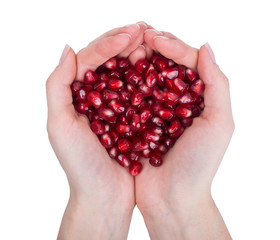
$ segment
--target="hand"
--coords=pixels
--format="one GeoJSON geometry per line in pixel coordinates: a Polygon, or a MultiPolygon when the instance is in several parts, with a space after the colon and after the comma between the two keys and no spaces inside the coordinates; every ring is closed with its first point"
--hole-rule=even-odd
{"type": "Polygon", "coordinates": [[[100,65],[115,55],[128,56],[134,62],[146,52],[139,46],[143,41],[143,34],[146,28],[145,23],[141,23],[111,30],[93,41],[76,55],[70,47],[66,46],[59,64],[47,81],[48,119],[47,127],[50,141],[58,159],[68,178],[70,189],[70,199],[60,228],[59,239],[112,239],[125,239],[127,235],[132,212],[135,205],[134,188],[134,178],[109,157],[106,151],[89,127],[89,123],[86,117],[76,113],[72,104],[72,97],[70,86],[74,79],[82,80],[84,73],[88,70],[94,70],[100,65]]]}
{"type": "Polygon", "coordinates": [[[228,81],[215,62],[214,54],[208,44],[201,47],[199,51],[187,45],[170,33],[160,33],[154,30],[147,30],[144,36],[145,43],[166,57],[172,59],[178,63],[198,70],[200,76],[206,85],[204,97],[205,101],[205,108],[201,116],[195,119],[192,126],[186,130],[176,143],[164,157],[164,164],[158,168],[151,167],[148,162],[144,162],[143,171],[136,179],[136,199],[137,205],[142,213],[152,239],[230,239],[229,234],[217,209],[211,197],[211,183],[229,143],[234,129],[234,125],[232,116],[228,81]]]}

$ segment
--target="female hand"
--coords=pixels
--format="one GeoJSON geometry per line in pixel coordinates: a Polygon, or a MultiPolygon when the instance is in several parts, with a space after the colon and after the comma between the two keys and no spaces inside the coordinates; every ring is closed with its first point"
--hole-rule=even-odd
{"type": "Polygon", "coordinates": [[[134,178],[109,157],[107,152],[90,129],[89,122],[86,117],[76,113],[72,104],[72,96],[70,85],[75,79],[82,80],[86,70],[94,70],[100,65],[115,55],[130,56],[131,61],[142,57],[145,52],[139,45],[143,42],[143,34],[146,28],[145,23],[141,23],[111,30],[93,41],[76,55],[70,47],[66,45],[59,64],[47,81],[48,119],[47,128],[50,141],[58,159],[68,178],[70,189],[70,198],[61,226],[58,239],[126,239],[133,209],[135,205],[134,188],[134,178]]]}
{"type": "Polygon", "coordinates": [[[234,125],[232,116],[228,81],[215,62],[215,57],[210,47],[207,43],[198,50],[188,46],[170,33],[160,33],[154,30],[147,30],[144,36],[146,44],[166,57],[172,59],[179,64],[198,70],[200,77],[206,85],[204,94],[205,108],[201,116],[194,119],[192,127],[186,129],[176,143],[164,157],[164,164],[158,168],[151,167],[148,162],[144,162],[143,171],[136,179],[136,203],[143,215],[152,239],[222,239],[230,239],[230,236],[222,219],[211,197],[211,184],[213,179],[229,143],[234,129],[234,125]]]}

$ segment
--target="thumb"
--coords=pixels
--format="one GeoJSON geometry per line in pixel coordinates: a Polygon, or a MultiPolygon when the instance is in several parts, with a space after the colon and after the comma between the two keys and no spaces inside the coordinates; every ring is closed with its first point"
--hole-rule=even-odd
{"type": "Polygon", "coordinates": [[[68,113],[73,114],[75,113],[74,108],[72,104],[72,95],[70,87],[71,83],[74,81],[76,74],[76,56],[74,52],[70,46],[66,45],[61,56],[59,64],[55,69],[48,79],[46,83],[47,99],[49,115],[64,112],[68,113]]]}
{"type": "Polygon", "coordinates": [[[205,91],[204,95],[205,101],[205,108],[203,112],[203,116],[210,120],[214,118],[217,120],[217,117],[228,117],[232,118],[231,108],[229,87],[229,83],[227,78],[220,69],[216,63],[214,54],[209,44],[207,43],[201,47],[199,51],[198,62],[198,72],[201,78],[205,84],[205,91]]]}

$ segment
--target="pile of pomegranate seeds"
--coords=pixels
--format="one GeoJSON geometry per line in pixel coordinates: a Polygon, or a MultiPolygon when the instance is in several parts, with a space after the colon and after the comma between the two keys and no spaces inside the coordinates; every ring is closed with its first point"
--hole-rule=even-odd
{"type": "Polygon", "coordinates": [[[101,143],[107,150],[110,157],[115,160],[122,166],[128,168],[131,174],[135,177],[142,170],[141,157],[148,158],[151,165],[156,167],[160,166],[163,162],[162,156],[174,145],[176,140],[180,137],[186,128],[191,126],[194,118],[200,115],[204,107],[204,100],[202,96],[205,86],[203,82],[195,71],[184,66],[178,65],[172,60],[168,59],[157,53],[154,53],[150,60],[139,60],[133,67],[127,58],[122,58],[114,57],[110,59],[98,68],[95,72],[91,71],[86,72],[84,78],[84,82],[74,81],[71,87],[73,96],[73,103],[77,112],[81,114],[86,114],[90,122],[90,128],[99,138],[101,143]]]}

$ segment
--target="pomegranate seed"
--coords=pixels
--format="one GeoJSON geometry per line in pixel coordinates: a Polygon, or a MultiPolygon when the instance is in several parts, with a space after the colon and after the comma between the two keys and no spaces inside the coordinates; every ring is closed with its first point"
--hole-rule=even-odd
{"type": "Polygon", "coordinates": [[[96,134],[98,135],[102,135],[102,134],[106,133],[105,125],[102,121],[98,120],[96,120],[92,122],[90,126],[91,130],[96,134]]]}
{"type": "Polygon", "coordinates": [[[86,113],[87,116],[90,122],[92,122],[94,120],[95,110],[94,112],[94,107],[90,107],[86,113]]]}
{"type": "Polygon", "coordinates": [[[182,80],[185,80],[186,71],[186,67],[182,65],[178,66],[179,71],[178,74],[178,78],[182,80]]]}
{"type": "Polygon", "coordinates": [[[141,73],[145,71],[149,66],[150,65],[148,61],[145,59],[141,59],[143,60],[139,60],[135,63],[135,67],[137,71],[141,73]]]}
{"type": "Polygon", "coordinates": [[[131,165],[131,161],[130,160],[127,156],[123,154],[119,154],[116,160],[117,160],[118,163],[122,166],[126,168],[127,168],[131,165]]]}
{"type": "Polygon", "coordinates": [[[137,113],[137,111],[135,107],[129,106],[126,111],[125,116],[128,117],[126,118],[130,120],[133,115],[137,113]]]}
{"type": "Polygon", "coordinates": [[[151,132],[160,136],[164,135],[163,134],[163,129],[162,128],[153,126],[154,127],[152,127],[148,130],[151,131],[151,132]]]}
{"type": "Polygon", "coordinates": [[[82,87],[83,89],[84,84],[82,82],[78,81],[74,81],[71,86],[71,88],[72,94],[76,94],[82,87]]]}
{"type": "Polygon", "coordinates": [[[135,86],[131,84],[127,84],[127,90],[131,93],[132,93],[136,91],[136,87],[135,86]]]}
{"type": "Polygon", "coordinates": [[[119,117],[119,122],[126,124],[128,124],[128,120],[126,116],[124,115],[123,115],[119,117]]]}
{"type": "Polygon", "coordinates": [[[186,77],[190,83],[191,83],[199,79],[199,77],[197,73],[191,69],[186,69],[186,77]]]}
{"type": "Polygon", "coordinates": [[[194,81],[190,87],[191,91],[195,94],[199,96],[204,92],[205,86],[205,85],[202,80],[199,79],[195,81],[195,83],[194,81]]]}
{"type": "Polygon", "coordinates": [[[101,83],[96,83],[98,84],[94,85],[94,90],[98,91],[96,92],[101,92],[102,90],[106,88],[106,82],[99,82],[101,83]]]}
{"type": "Polygon", "coordinates": [[[110,134],[108,133],[106,133],[102,135],[101,134],[100,141],[105,148],[111,148],[113,145],[113,140],[110,134]]]}
{"type": "Polygon", "coordinates": [[[185,92],[188,88],[188,86],[184,81],[179,78],[175,78],[177,79],[174,79],[173,84],[176,90],[181,94],[185,92]]]}
{"type": "Polygon", "coordinates": [[[159,111],[163,109],[163,106],[161,104],[157,103],[153,104],[152,108],[155,114],[159,114],[159,111]]]}
{"type": "Polygon", "coordinates": [[[110,70],[116,70],[117,68],[117,59],[114,57],[108,60],[103,64],[105,68],[109,69],[110,70]]]}
{"type": "Polygon", "coordinates": [[[166,147],[168,148],[172,148],[174,146],[175,142],[175,140],[170,138],[164,138],[163,142],[166,147]]]}
{"type": "Polygon", "coordinates": [[[157,85],[160,87],[164,87],[165,85],[165,79],[162,75],[162,73],[158,73],[158,78],[157,85]]]}
{"type": "Polygon", "coordinates": [[[117,94],[116,92],[106,89],[102,91],[102,97],[105,102],[109,102],[113,100],[118,100],[119,98],[118,92],[117,94]]]}
{"type": "Polygon", "coordinates": [[[116,114],[121,114],[125,112],[125,106],[121,104],[118,100],[112,100],[108,105],[108,107],[112,109],[116,114]]]}
{"type": "Polygon", "coordinates": [[[182,104],[193,104],[196,100],[197,99],[190,94],[191,93],[187,93],[185,94],[179,99],[179,103],[182,104]]]}
{"type": "Polygon", "coordinates": [[[110,134],[112,137],[114,143],[115,143],[119,140],[120,136],[119,135],[116,131],[112,130],[110,133],[110,134]]]}
{"type": "Polygon", "coordinates": [[[174,110],[170,108],[166,108],[159,111],[159,116],[163,119],[167,121],[169,121],[173,119],[174,115],[174,110]]]}
{"type": "Polygon", "coordinates": [[[131,93],[130,92],[126,90],[123,90],[119,92],[119,96],[121,101],[124,102],[128,102],[129,101],[131,97],[131,93]]]}
{"type": "Polygon", "coordinates": [[[117,124],[116,128],[117,132],[121,134],[126,133],[128,133],[130,130],[130,126],[129,125],[120,123],[121,124],[117,124]]]}
{"type": "Polygon", "coordinates": [[[154,87],[158,80],[158,74],[156,70],[151,70],[147,76],[146,78],[146,82],[147,86],[151,88],[154,87]]]}
{"type": "Polygon", "coordinates": [[[164,100],[169,104],[173,106],[177,103],[179,99],[179,95],[174,92],[170,90],[166,90],[168,91],[164,92],[164,100]]]}
{"type": "Polygon", "coordinates": [[[169,59],[168,62],[168,67],[171,68],[175,66],[176,66],[176,64],[173,60],[169,59]]]}
{"type": "Polygon", "coordinates": [[[150,142],[149,145],[150,149],[155,150],[161,145],[157,142],[150,142]]]}
{"type": "Polygon", "coordinates": [[[164,144],[160,144],[162,145],[159,145],[158,150],[161,154],[163,154],[167,153],[168,149],[164,144]]]}
{"type": "Polygon", "coordinates": [[[155,62],[155,66],[158,71],[163,71],[167,69],[168,67],[168,60],[166,58],[160,57],[158,58],[157,58],[155,62]]]}
{"type": "Polygon", "coordinates": [[[132,143],[126,139],[120,139],[118,142],[118,147],[121,153],[125,153],[129,152],[132,148],[132,143]]]}
{"type": "Polygon", "coordinates": [[[116,117],[114,113],[110,108],[104,107],[100,107],[98,110],[98,115],[103,119],[106,121],[113,122],[116,120],[116,117]]]}
{"type": "Polygon", "coordinates": [[[142,164],[140,162],[136,161],[131,161],[131,164],[129,168],[130,174],[133,176],[137,176],[142,170],[142,164]]]}
{"type": "Polygon", "coordinates": [[[91,71],[87,71],[84,76],[84,80],[85,84],[89,84],[93,85],[98,82],[98,74],[95,72],[91,71]]]}
{"type": "Polygon", "coordinates": [[[86,88],[81,88],[83,89],[78,90],[76,94],[78,98],[78,101],[81,102],[85,102],[87,99],[86,94],[87,96],[87,93],[86,88]]]}
{"type": "Polygon", "coordinates": [[[196,105],[192,105],[191,107],[192,115],[191,114],[192,118],[194,118],[200,116],[201,112],[201,111],[200,107],[196,105]]]}
{"type": "Polygon", "coordinates": [[[141,102],[143,99],[143,94],[140,92],[135,92],[132,94],[131,101],[132,106],[138,106],[141,102]]]}
{"type": "Polygon", "coordinates": [[[192,115],[192,111],[186,107],[182,106],[183,105],[179,105],[176,109],[175,113],[177,114],[175,115],[181,118],[187,118],[191,116],[192,115]]]}
{"type": "Polygon", "coordinates": [[[96,107],[100,107],[103,103],[101,96],[101,94],[99,92],[95,91],[90,91],[92,92],[88,93],[87,98],[88,102],[94,106],[96,107]]]}
{"type": "Polygon", "coordinates": [[[138,114],[133,114],[132,119],[131,117],[130,128],[131,130],[136,132],[140,130],[141,126],[141,122],[140,115],[138,114]]]}
{"type": "Polygon", "coordinates": [[[159,117],[153,117],[151,120],[154,124],[160,127],[163,127],[165,124],[163,119],[159,117]]]}
{"type": "Polygon", "coordinates": [[[149,144],[145,141],[142,139],[139,140],[135,142],[134,141],[133,151],[136,152],[140,152],[149,148],[149,144]]]}
{"type": "Polygon", "coordinates": [[[108,74],[109,78],[122,79],[122,74],[118,71],[110,71],[108,74]]]}
{"type": "Polygon", "coordinates": [[[136,70],[131,68],[131,69],[128,70],[125,75],[127,82],[128,82],[133,85],[138,85],[143,79],[141,74],[136,70]]]}
{"type": "Polygon", "coordinates": [[[103,73],[99,74],[99,79],[104,82],[108,83],[110,79],[107,74],[108,73],[103,73]]]}
{"type": "Polygon", "coordinates": [[[75,109],[78,113],[82,114],[86,114],[87,110],[88,112],[89,107],[89,103],[87,102],[80,102],[82,103],[77,103],[79,104],[75,105],[75,109]]]}
{"type": "Polygon", "coordinates": [[[154,152],[150,154],[150,158],[149,162],[152,166],[157,167],[161,165],[162,165],[163,161],[162,162],[162,157],[161,153],[157,152],[154,152]]]}
{"type": "Polygon", "coordinates": [[[123,137],[128,139],[131,140],[134,135],[134,133],[131,129],[129,132],[123,134],[123,137]]]}
{"type": "Polygon", "coordinates": [[[142,156],[145,158],[149,158],[151,151],[150,149],[145,149],[144,151],[143,149],[142,156]]]}
{"type": "Polygon", "coordinates": [[[169,128],[168,127],[168,132],[169,134],[173,134],[175,132],[180,128],[182,127],[180,121],[177,119],[175,119],[175,120],[171,122],[169,128]]]}
{"type": "Polygon", "coordinates": [[[179,138],[177,137],[181,136],[184,131],[184,128],[182,127],[181,126],[178,130],[173,133],[170,133],[170,137],[175,138],[179,138]]]}
{"type": "Polygon", "coordinates": [[[152,64],[150,64],[145,73],[144,76],[147,77],[150,72],[156,69],[154,67],[152,64]]]}
{"type": "Polygon", "coordinates": [[[126,71],[130,66],[130,64],[127,58],[118,58],[117,61],[117,69],[118,69],[122,72],[126,71]]]}
{"type": "Polygon", "coordinates": [[[141,92],[143,96],[144,97],[148,97],[152,95],[153,91],[153,89],[147,86],[146,83],[144,83],[140,85],[138,89],[140,93],[141,92]]]}
{"type": "Polygon", "coordinates": [[[175,68],[170,68],[166,70],[162,71],[162,76],[168,79],[172,80],[178,77],[179,71],[178,67],[173,67],[175,68]]]}
{"type": "Polygon", "coordinates": [[[121,90],[124,86],[124,82],[118,79],[110,79],[108,83],[108,88],[113,91],[117,91],[121,90]]]}
{"type": "Polygon", "coordinates": [[[119,151],[117,147],[115,146],[114,146],[108,150],[108,155],[109,153],[110,158],[115,159],[118,157],[119,151]]]}
{"type": "Polygon", "coordinates": [[[184,118],[186,119],[181,119],[182,126],[185,128],[190,127],[192,125],[193,121],[193,119],[191,118],[184,118]]]}
{"type": "Polygon", "coordinates": [[[162,103],[164,102],[164,92],[157,88],[156,87],[153,91],[153,94],[152,95],[155,102],[162,103]]]}
{"type": "Polygon", "coordinates": [[[143,136],[145,141],[150,142],[156,142],[160,140],[160,135],[157,134],[151,131],[147,130],[144,134],[144,136],[143,136]]]}
{"type": "Polygon", "coordinates": [[[129,155],[130,159],[133,161],[138,161],[140,158],[141,154],[138,152],[131,151],[129,155]]]}
{"type": "Polygon", "coordinates": [[[141,123],[145,123],[151,119],[153,113],[151,109],[147,108],[143,108],[145,109],[142,109],[140,115],[141,123]]]}

